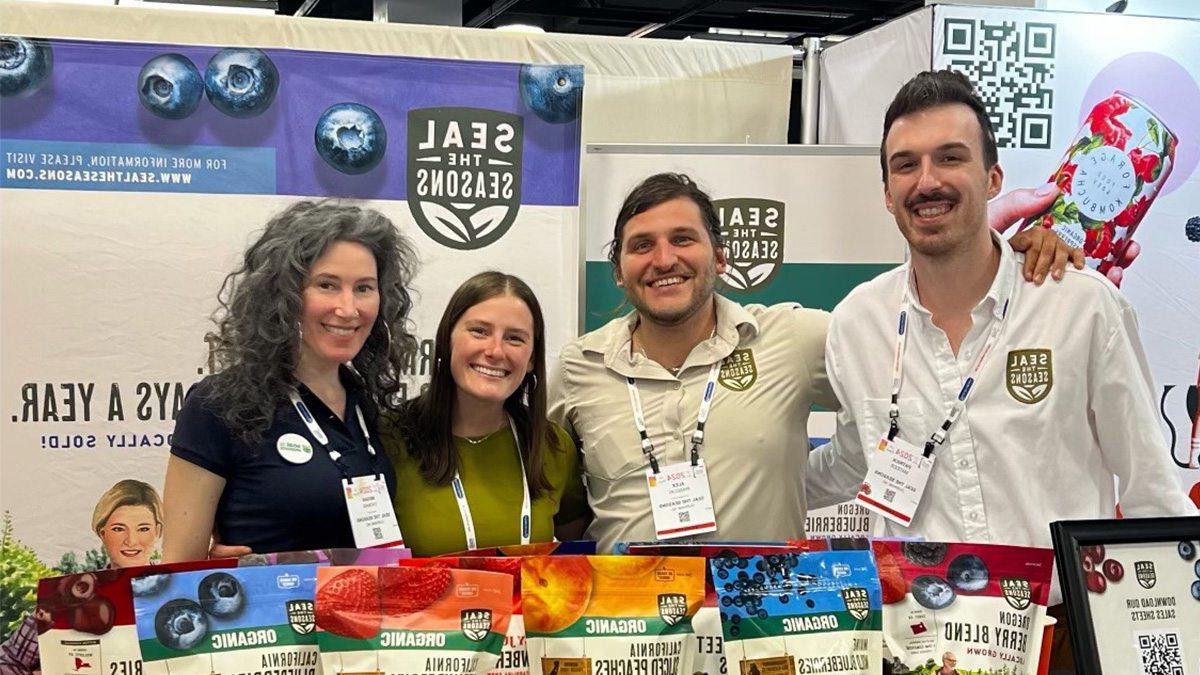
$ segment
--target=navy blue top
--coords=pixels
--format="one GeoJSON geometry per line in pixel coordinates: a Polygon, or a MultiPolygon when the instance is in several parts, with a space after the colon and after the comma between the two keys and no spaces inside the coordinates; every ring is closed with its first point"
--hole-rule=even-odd
{"type": "MultiPolygon", "coordinates": [[[[289,401],[280,407],[271,426],[265,431],[259,444],[252,448],[236,436],[214,411],[212,377],[200,381],[189,391],[176,421],[171,451],[176,456],[226,479],[217,508],[214,522],[222,544],[249,546],[256,553],[332,548],[354,548],[354,540],[341,487],[342,475],[322,445],[316,440],[289,401]],[[289,463],[277,452],[277,439],[288,433],[298,434],[308,440],[314,450],[312,458],[304,464],[289,463]]],[[[343,372],[342,380],[348,395],[342,421],[302,383],[297,390],[330,441],[330,447],[339,451],[351,477],[383,473],[391,496],[396,494],[395,471],[378,441],[374,411],[368,403],[362,409],[377,455],[371,458],[354,409],[362,396],[349,373],[343,372]]]]}

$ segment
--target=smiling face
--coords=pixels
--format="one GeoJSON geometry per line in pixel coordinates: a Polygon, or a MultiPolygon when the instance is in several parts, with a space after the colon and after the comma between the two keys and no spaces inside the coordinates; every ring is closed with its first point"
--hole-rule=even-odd
{"type": "Polygon", "coordinates": [[[303,293],[303,304],[300,322],[302,337],[300,360],[306,365],[320,367],[348,362],[358,354],[370,333],[379,311],[380,300],[375,259],[370,250],[358,243],[339,241],[330,245],[311,267],[303,293]]]}
{"type": "Polygon", "coordinates": [[[896,119],[889,131],[885,143],[887,174],[885,185],[885,202],[914,253],[936,258],[961,250],[987,234],[986,217],[987,201],[1000,192],[1002,172],[998,164],[988,168],[984,166],[981,129],[973,112],[966,105],[953,103],[925,109],[896,119]]]}
{"type": "Polygon", "coordinates": [[[659,204],[629,219],[623,229],[617,282],[625,289],[627,298],[643,318],[662,325],[679,325],[694,316],[711,302],[717,277],[726,270],[726,259],[723,250],[715,250],[697,204],[689,198],[680,197],[659,204]]]}
{"type": "Polygon", "coordinates": [[[502,405],[507,398],[515,392],[533,366],[534,340],[534,321],[529,307],[520,299],[512,295],[504,294],[479,302],[466,310],[452,328],[450,339],[450,369],[457,388],[458,408],[463,409],[465,403],[484,403],[502,405]]]}
{"type": "Polygon", "coordinates": [[[148,565],[157,540],[161,534],[161,524],[157,522],[151,509],[143,504],[117,507],[101,527],[99,534],[113,566],[120,568],[144,565],[148,565]]]}

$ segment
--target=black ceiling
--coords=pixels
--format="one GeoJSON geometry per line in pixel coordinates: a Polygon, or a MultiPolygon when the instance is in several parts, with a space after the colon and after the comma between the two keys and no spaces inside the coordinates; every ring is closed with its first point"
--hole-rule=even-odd
{"type": "MultiPolygon", "coordinates": [[[[551,32],[622,36],[644,29],[643,37],[678,39],[690,36],[724,40],[798,44],[805,37],[823,37],[829,35],[853,35],[925,5],[922,0],[462,0],[463,25],[486,28],[513,23],[533,24],[551,32]],[[709,28],[778,33],[788,35],[767,37],[710,34],[709,28]]],[[[318,0],[307,15],[316,17],[371,20],[373,13],[372,0],[318,0]]],[[[279,0],[279,14],[294,14],[303,0],[279,0]]],[[[424,0],[435,3],[453,0],[424,0]]]]}

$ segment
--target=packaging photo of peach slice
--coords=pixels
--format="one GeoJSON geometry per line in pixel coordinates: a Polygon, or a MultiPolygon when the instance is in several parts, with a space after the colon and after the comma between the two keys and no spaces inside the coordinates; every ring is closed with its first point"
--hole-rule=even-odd
{"type": "Polygon", "coordinates": [[[187,572],[167,575],[162,591],[133,597],[137,630],[144,666],[143,675],[265,675],[320,675],[313,598],[316,582],[316,565],[301,564],[187,572]]]}
{"type": "Polygon", "coordinates": [[[231,559],[225,559],[95,571],[41,579],[38,584],[36,614],[42,672],[78,675],[118,675],[143,673],[143,667],[135,622],[133,599],[135,595],[150,596],[166,592],[170,585],[170,573],[191,570],[230,568],[236,563],[231,559]]]}
{"type": "Polygon", "coordinates": [[[432,675],[483,675],[495,666],[503,647],[512,611],[513,580],[511,574],[436,566],[422,567],[318,567],[316,602],[317,639],[325,675],[426,673],[432,675]]]}
{"type": "Polygon", "coordinates": [[[522,563],[521,591],[530,675],[600,675],[607,673],[691,673],[692,619],[704,601],[704,558],[694,557],[637,556],[553,556],[525,558],[522,563]]]}

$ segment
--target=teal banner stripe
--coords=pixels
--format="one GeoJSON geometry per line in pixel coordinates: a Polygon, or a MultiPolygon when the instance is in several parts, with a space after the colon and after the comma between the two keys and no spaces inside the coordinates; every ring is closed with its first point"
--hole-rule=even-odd
{"type": "Polygon", "coordinates": [[[462,633],[454,631],[424,631],[386,630],[378,636],[368,639],[358,639],[346,637],[327,632],[319,632],[317,640],[321,652],[393,651],[412,650],[482,652],[498,655],[503,648],[505,635],[492,631],[481,641],[471,640],[462,633]],[[441,634],[445,636],[445,644],[440,646],[422,646],[415,644],[400,646],[405,640],[400,639],[399,634],[433,636],[441,634]],[[392,633],[390,643],[398,646],[383,646],[383,633],[392,633]]]}
{"type": "MultiPolygon", "coordinates": [[[[740,293],[725,289],[720,291],[727,297],[743,304],[775,304],[785,302],[798,302],[806,307],[830,310],[856,286],[899,265],[890,263],[790,263],[782,266],[777,275],[765,288],[748,293],[740,293]]],[[[606,261],[587,261],[585,268],[585,331],[592,331],[633,309],[624,302],[624,293],[614,282],[611,265],[606,261]]]]}

